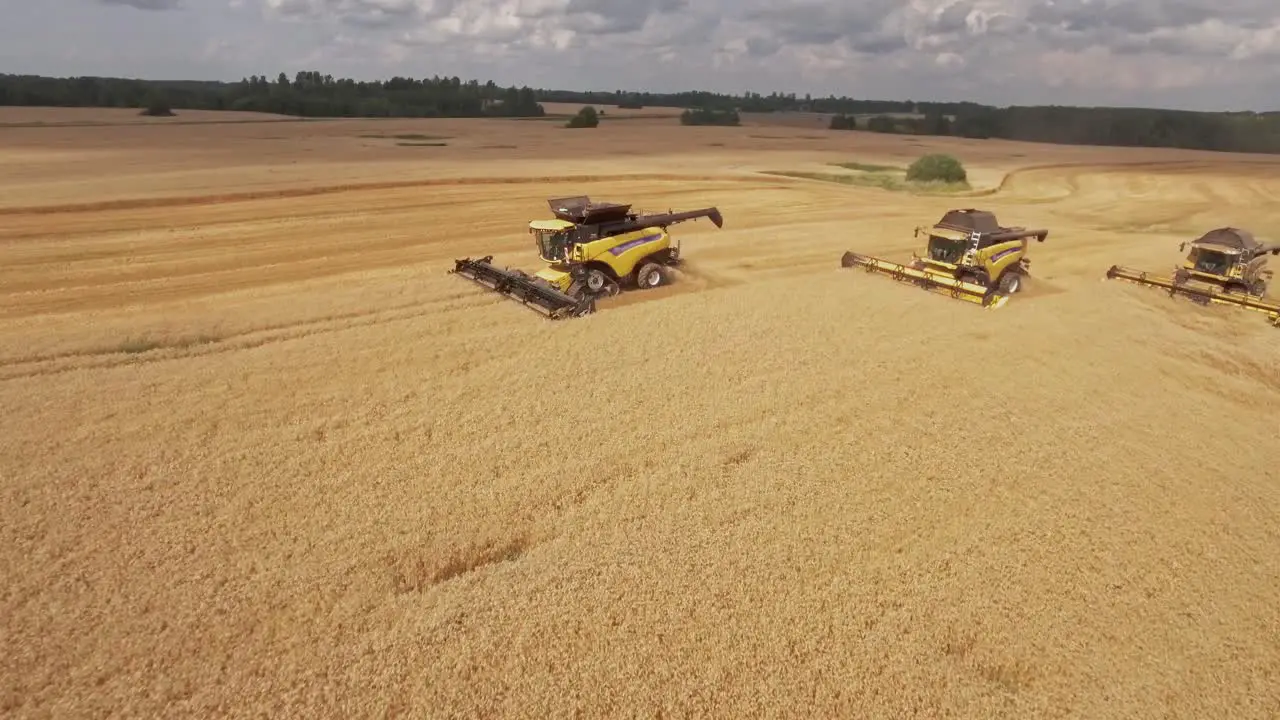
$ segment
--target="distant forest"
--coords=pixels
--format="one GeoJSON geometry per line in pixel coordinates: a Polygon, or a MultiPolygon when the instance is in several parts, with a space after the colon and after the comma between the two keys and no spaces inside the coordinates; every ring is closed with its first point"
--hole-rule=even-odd
{"type": "Polygon", "coordinates": [[[636,92],[588,92],[507,87],[454,77],[401,78],[366,83],[305,70],[294,75],[254,76],[236,82],[160,81],[91,77],[59,78],[0,74],[0,105],[145,108],[150,114],[165,115],[169,108],[256,111],[303,117],[536,117],[546,115],[542,102],[638,107],[653,106],[697,111],[706,116],[736,117],[738,113],[808,112],[832,114],[830,128],[878,132],[1006,139],[1047,143],[1180,148],[1238,152],[1280,153],[1280,112],[1197,112],[1160,109],[1045,106],[994,107],[968,102],[883,101],[776,93],[733,95],[704,92],[660,93],[636,92]]]}
{"type": "Polygon", "coordinates": [[[146,108],[159,115],[171,109],[227,110],[272,113],[301,117],[532,117],[545,115],[532,88],[500,87],[493,82],[463,81],[456,77],[423,79],[395,77],[384,81],[364,82],[324,75],[314,71],[302,71],[291,79],[281,72],[273,81],[265,76],[254,76],[235,82],[183,81],[156,81],[95,77],[59,78],[36,76],[0,75],[0,105],[23,106],[146,108]]]}

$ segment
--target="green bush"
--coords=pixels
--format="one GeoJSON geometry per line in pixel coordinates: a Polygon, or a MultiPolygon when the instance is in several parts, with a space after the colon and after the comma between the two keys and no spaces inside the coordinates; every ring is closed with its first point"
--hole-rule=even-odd
{"type": "Polygon", "coordinates": [[[599,118],[596,109],[592,106],[584,106],[579,112],[566,123],[566,128],[594,128],[598,126],[599,122],[599,118]]]}
{"type": "Polygon", "coordinates": [[[929,182],[961,183],[967,181],[967,173],[960,161],[952,156],[943,154],[930,154],[917,159],[907,170],[906,181],[929,182]]]}

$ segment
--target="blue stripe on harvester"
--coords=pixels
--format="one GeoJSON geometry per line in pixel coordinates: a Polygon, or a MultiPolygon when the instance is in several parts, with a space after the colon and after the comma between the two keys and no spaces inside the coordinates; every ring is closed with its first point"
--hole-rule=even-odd
{"type": "Polygon", "coordinates": [[[639,246],[662,238],[662,233],[648,235],[635,239],[614,247],[608,251],[616,257],[629,250],[639,246]]]}
{"type": "Polygon", "coordinates": [[[1005,256],[1018,251],[1022,249],[1020,246],[997,253],[991,257],[991,262],[997,262],[1001,258],[1005,256]]]}

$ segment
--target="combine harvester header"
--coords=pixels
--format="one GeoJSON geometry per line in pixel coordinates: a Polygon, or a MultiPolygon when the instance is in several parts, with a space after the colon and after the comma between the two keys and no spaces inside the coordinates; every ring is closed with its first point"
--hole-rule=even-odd
{"type": "Polygon", "coordinates": [[[1268,255],[1280,255],[1280,244],[1259,242],[1249,231],[1223,226],[1209,231],[1191,243],[1183,243],[1178,247],[1180,252],[1190,249],[1182,264],[1176,268],[1171,276],[1162,276],[1114,264],[1107,272],[1106,277],[1167,290],[1171,296],[1184,298],[1203,305],[1218,304],[1237,307],[1265,313],[1274,326],[1280,327],[1280,303],[1266,297],[1269,283],[1273,278],[1273,270],[1267,267],[1268,255]]]}
{"type": "Polygon", "coordinates": [[[493,256],[489,255],[478,259],[466,258],[455,260],[455,268],[451,272],[468,278],[480,285],[512,298],[552,319],[561,319],[569,317],[578,317],[595,312],[595,298],[591,296],[570,296],[536,277],[516,269],[500,268],[492,264],[493,256]]]}

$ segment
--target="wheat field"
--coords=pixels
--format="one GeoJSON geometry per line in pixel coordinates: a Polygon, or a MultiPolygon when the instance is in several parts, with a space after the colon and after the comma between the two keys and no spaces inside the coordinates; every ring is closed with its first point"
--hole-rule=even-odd
{"type": "Polygon", "coordinates": [[[1280,334],[1261,314],[1176,300],[1153,290],[1102,279],[1112,263],[1166,272],[1179,260],[1178,243],[1222,224],[1280,233],[1280,159],[1167,150],[1067,147],[824,131],[820,120],[747,116],[741,128],[686,128],[660,113],[622,119],[610,107],[599,129],[569,130],[550,120],[304,121],[184,112],[169,123],[106,110],[7,109],[0,113],[0,530],[0,707],[6,717],[459,717],[1274,718],[1280,716],[1280,334]],[[588,318],[554,323],[454,275],[453,258],[493,254],[498,265],[538,267],[526,221],[547,216],[546,198],[580,193],[657,210],[718,206],[726,223],[674,225],[688,263],[671,287],[614,297],[588,318]],[[1024,293],[993,312],[838,265],[846,249],[904,260],[917,245],[911,231],[953,207],[992,208],[1004,223],[1049,228],[1024,293]],[[934,149],[956,154],[969,168],[973,192],[929,195],[769,174],[833,171],[832,162],[904,166],[934,149]]]}

